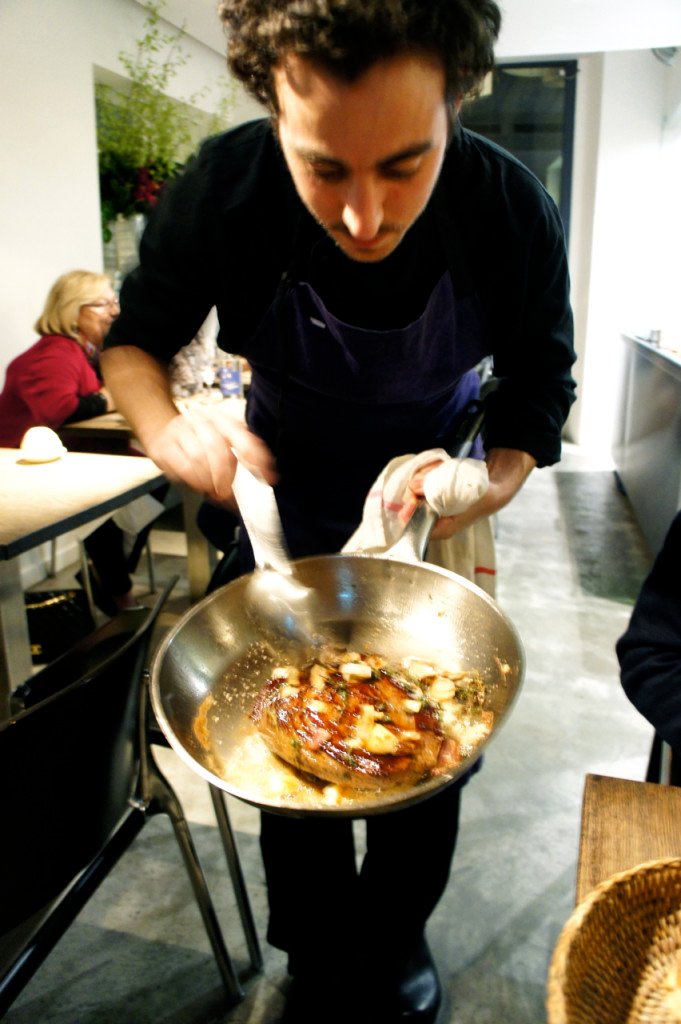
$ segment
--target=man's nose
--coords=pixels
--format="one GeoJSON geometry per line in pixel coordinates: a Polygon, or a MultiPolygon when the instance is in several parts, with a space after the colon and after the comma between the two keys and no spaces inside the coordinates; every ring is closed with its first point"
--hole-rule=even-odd
{"type": "Polygon", "coordinates": [[[351,182],[346,192],[342,217],[342,221],[352,237],[361,240],[370,240],[376,236],[381,226],[383,219],[383,201],[382,188],[376,182],[357,180],[351,182]]]}

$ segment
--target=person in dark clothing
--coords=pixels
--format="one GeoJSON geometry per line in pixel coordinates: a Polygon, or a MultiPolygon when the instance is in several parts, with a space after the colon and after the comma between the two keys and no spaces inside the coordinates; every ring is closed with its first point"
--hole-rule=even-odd
{"type": "MultiPolygon", "coordinates": [[[[464,401],[459,382],[488,355],[501,384],[490,398],[484,436],[490,489],[467,512],[439,519],[432,537],[446,538],[495,512],[513,498],[533,468],[559,460],[561,431],[574,397],[572,323],[564,236],[555,205],[535,177],[509,154],[460,126],[457,115],[462,101],[490,69],[501,16],[492,0],[228,0],[219,7],[228,28],[230,68],[271,114],[206,142],[186,172],[159,202],[141,242],[141,263],[123,283],[121,316],[113,326],[102,354],[106,382],[150,455],[170,478],[182,480],[215,504],[232,505],[235,451],[274,484],[286,538],[293,557],[340,551],[360,522],[364,500],[379,471],[395,456],[448,446],[464,401]],[[216,305],[222,349],[246,357],[253,371],[245,425],[230,415],[229,402],[178,415],[169,395],[166,364],[216,305]]],[[[270,942],[287,952],[292,981],[286,1020],[434,1021],[441,989],[425,935],[425,926],[447,883],[458,830],[461,781],[413,808],[367,819],[367,854],[358,870],[350,819],[316,820],[262,814],[261,843],[268,886],[270,942]],[[307,868],[323,876],[323,907],[295,881],[307,868]]],[[[239,535],[241,572],[253,567],[245,529],[239,535]]]]}
{"type": "Polygon", "coordinates": [[[653,725],[656,734],[652,752],[649,775],[650,781],[659,781],[660,741],[667,743],[671,749],[671,781],[677,785],[681,784],[681,585],[679,579],[679,569],[681,565],[681,511],[670,526],[663,545],[638,595],[627,629],[617,642],[616,651],[619,662],[621,683],[628,698],[641,714],[653,725]]]}

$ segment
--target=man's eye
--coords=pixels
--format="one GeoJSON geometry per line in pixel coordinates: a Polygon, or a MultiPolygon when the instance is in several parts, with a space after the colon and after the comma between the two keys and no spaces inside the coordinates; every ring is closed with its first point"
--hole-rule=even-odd
{"type": "Polygon", "coordinates": [[[313,176],[319,180],[332,182],[341,181],[345,175],[343,169],[333,165],[313,164],[309,168],[313,176]]]}
{"type": "Polygon", "coordinates": [[[407,162],[384,166],[382,172],[384,177],[394,180],[402,180],[414,177],[418,172],[420,168],[420,161],[409,161],[407,162]]]}

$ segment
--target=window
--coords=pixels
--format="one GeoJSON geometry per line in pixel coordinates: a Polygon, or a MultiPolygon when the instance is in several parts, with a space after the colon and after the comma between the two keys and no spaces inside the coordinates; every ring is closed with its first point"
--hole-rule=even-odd
{"type": "Polygon", "coordinates": [[[539,178],[558,205],[567,238],[569,233],[569,221],[577,61],[500,64],[487,79],[480,96],[463,107],[461,117],[464,126],[490,139],[510,152],[521,161],[539,178]]]}

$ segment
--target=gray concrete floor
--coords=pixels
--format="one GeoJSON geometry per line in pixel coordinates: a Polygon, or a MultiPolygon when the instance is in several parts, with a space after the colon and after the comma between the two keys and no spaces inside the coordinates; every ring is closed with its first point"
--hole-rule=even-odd
{"type": "MultiPolygon", "coordinates": [[[[628,622],[631,606],[651,561],[626,499],[618,492],[611,467],[593,463],[570,446],[560,467],[535,472],[514,502],[497,516],[498,601],[518,628],[528,657],[525,684],[512,714],[486,753],[484,766],[465,789],[460,837],[449,889],[430,921],[429,936],[446,993],[438,1024],[540,1024],[545,1021],[545,982],[551,952],[574,903],[582,788],[586,772],[643,779],[652,730],[630,705],[620,689],[614,644],[628,622]]],[[[218,977],[168,822],[154,818],[70,929],[5,1018],[13,1024],[273,1024],[281,1011],[286,982],[285,957],[265,944],[266,898],[257,841],[258,814],[251,806],[228,799],[265,958],[264,972],[246,983],[246,999],[230,1011],[225,1008],[218,977]]],[[[217,905],[228,947],[239,971],[246,968],[247,956],[205,783],[187,769],[171,751],[160,749],[157,757],[183,803],[217,905]]],[[[154,539],[159,580],[184,567],[177,538],[160,535],[154,539]]],[[[168,603],[161,625],[169,626],[188,604],[184,580],[168,603]]]]}

